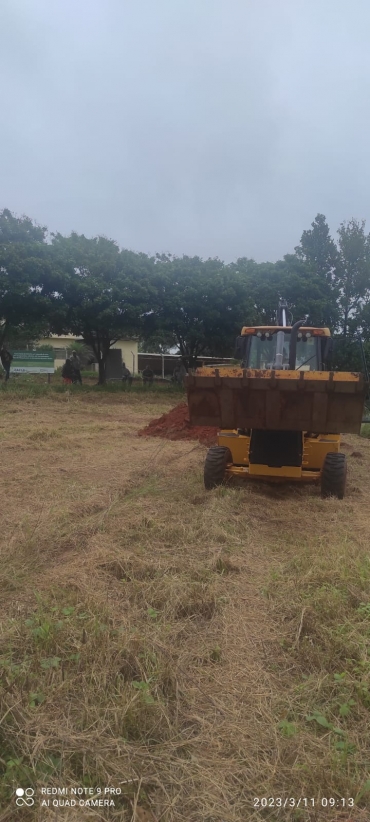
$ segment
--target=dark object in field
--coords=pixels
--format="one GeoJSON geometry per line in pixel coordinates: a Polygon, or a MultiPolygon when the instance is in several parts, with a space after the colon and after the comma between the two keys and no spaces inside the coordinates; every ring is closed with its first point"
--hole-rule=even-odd
{"type": "Polygon", "coordinates": [[[132,376],[130,371],[126,366],[124,361],[122,364],[122,382],[127,383],[130,385],[132,384],[132,376]]]}
{"type": "Polygon", "coordinates": [[[61,372],[63,380],[65,384],[70,384],[73,382],[74,372],[71,362],[70,358],[67,358],[62,368],[62,372],[61,372]]]}
{"type": "Polygon", "coordinates": [[[2,347],[0,351],[0,357],[2,365],[5,371],[6,376],[5,377],[5,382],[9,379],[11,363],[13,359],[13,357],[11,353],[3,346],[2,347]]]}
{"type": "Polygon", "coordinates": [[[72,381],[73,383],[77,382],[82,385],[81,371],[80,370],[81,366],[79,357],[77,355],[76,351],[72,351],[72,356],[71,354],[70,360],[74,374],[74,377],[72,377],[72,381]]]}
{"type": "Polygon", "coordinates": [[[148,364],[145,369],[144,369],[142,373],[143,383],[145,384],[149,384],[153,383],[154,379],[154,373],[152,369],[151,369],[148,364]]]}

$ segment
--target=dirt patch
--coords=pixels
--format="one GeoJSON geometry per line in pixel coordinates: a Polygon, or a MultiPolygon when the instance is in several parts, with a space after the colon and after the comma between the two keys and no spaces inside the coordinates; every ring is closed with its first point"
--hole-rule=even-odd
{"type": "Polygon", "coordinates": [[[146,436],[159,437],[171,440],[196,440],[203,444],[210,446],[216,444],[218,428],[216,427],[190,426],[188,407],[186,403],[181,403],[169,412],[156,419],[152,420],[145,428],[138,432],[138,436],[146,436]]]}

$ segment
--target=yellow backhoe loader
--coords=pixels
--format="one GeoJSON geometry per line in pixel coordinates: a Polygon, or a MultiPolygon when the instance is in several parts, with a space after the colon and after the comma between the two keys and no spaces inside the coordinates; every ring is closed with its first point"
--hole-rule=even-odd
{"type": "Polygon", "coordinates": [[[329,328],[306,327],[302,319],[290,326],[286,324],[287,306],[282,304],[277,311],[277,326],[244,327],[237,341],[236,358],[241,361],[241,367],[200,367],[186,377],[190,424],[197,426],[215,426],[219,427],[218,444],[208,450],[204,468],[205,489],[212,489],[232,476],[276,482],[289,481],[321,483],[322,497],[334,496],[342,500],[345,493],[347,468],[346,457],[340,450],[340,435],[344,433],[360,434],[367,384],[362,373],[327,370],[332,344],[329,328]]]}

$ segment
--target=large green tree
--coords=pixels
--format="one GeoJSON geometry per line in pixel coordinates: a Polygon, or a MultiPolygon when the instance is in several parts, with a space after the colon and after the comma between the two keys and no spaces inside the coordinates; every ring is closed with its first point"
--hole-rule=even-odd
{"type": "Polygon", "coordinates": [[[294,254],[286,255],[283,260],[275,264],[276,274],[279,284],[279,289],[283,298],[287,300],[293,320],[305,319],[307,324],[314,326],[327,326],[334,329],[338,316],[335,294],[332,285],[328,279],[318,276],[308,263],[300,260],[294,254]]]}
{"type": "Polygon", "coordinates": [[[282,296],[279,279],[277,275],[275,263],[256,263],[253,259],[247,258],[238,258],[236,262],[229,265],[228,269],[241,283],[248,300],[248,304],[249,310],[243,322],[244,325],[261,324],[271,325],[275,324],[277,307],[282,296]]]}
{"type": "Polygon", "coordinates": [[[318,277],[335,287],[338,275],[337,272],[339,259],[339,253],[336,245],[330,234],[330,230],[325,215],[318,213],[311,225],[311,229],[304,231],[300,241],[300,245],[295,248],[296,255],[298,259],[306,263],[307,267],[313,275],[318,277]]]}
{"type": "Polygon", "coordinates": [[[339,262],[337,279],[339,290],[338,302],[341,326],[345,338],[360,329],[364,305],[369,301],[370,295],[370,238],[365,233],[365,221],[352,220],[342,223],[338,231],[339,262]]]}
{"type": "Polygon", "coordinates": [[[84,341],[93,351],[99,366],[99,385],[106,382],[106,363],[110,348],[122,337],[140,333],[145,313],[149,310],[154,292],[151,279],[152,263],[146,255],[120,250],[115,242],[103,237],[89,238],[73,232],[68,238],[58,234],[52,238],[52,251],[54,270],[48,288],[49,295],[53,297],[54,307],[50,326],[54,333],[62,334],[68,332],[81,336],[84,341]]]}
{"type": "Polygon", "coordinates": [[[239,258],[237,262],[230,265],[230,269],[235,271],[243,280],[245,290],[253,305],[253,313],[254,323],[275,325],[277,309],[280,301],[286,302],[288,306],[288,321],[293,321],[302,318],[314,325],[327,325],[332,326],[336,320],[336,305],[331,285],[327,280],[316,275],[308,263],[295,255],[286,255],[283,260],[274,263],[262,263],[258,264],[246,258],[239,258]]]}
{"type": "Polygon", "coordinates": [[[35,338],[39,338],[48,334],[48,317],[51,303],[43,294],[42,288],[44,280],[50,277],[52,264],[46,239],[47,231],[45,227],[38,226],[28,217],[16,217],[7,209],[0,211],[0,345],[5,343],[10,346],[23,345],[35,338]]]}
{"type": "Polygon", "coordinates": [[[369,237],[365,232],[365,222],[354,219],[342,222],[338,231],[338,244],[332,239],[324,214],[318,214],[311,225],[311,229],[303,232],[300,243],[295,250],[297,258],[305,263],[312,278],[311,282],[315,283],[315,277],[328,284],[333,292],[330,301],[332,308],[325,312],[329,319],[329,324],[333,329],[342,332],[346,338],[360,328],[362,311],[369,298],[370,284],[370,248],[369,237]]]}
{"type": "Polygon", "coordinates": [[[253,306],[241,277],[227,268],[219,259],[209,259],[204,261],[198,257],[158,255],[154,271],[154,280],[156,296],[152,311],[147,315],[145,327],[145,339],[149,345],[152,339],[161,339],[167,344],[177,348],[186,367],[193,367],[199,357],[203,355],[232,356],[235,338],[240,332],[241,326],[251,320],[254,315],[253,306]]]}

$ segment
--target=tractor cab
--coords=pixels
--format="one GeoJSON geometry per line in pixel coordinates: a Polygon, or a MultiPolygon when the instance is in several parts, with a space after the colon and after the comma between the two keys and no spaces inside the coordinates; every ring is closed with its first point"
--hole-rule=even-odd
{"type": "Polygon", "coordinates": [[[248,368],[266,370],[293,370],[316,371],[324,370],[329,360],[332,349],[332,340],[329,329],[323,328],[300,327],[292,337],[292,327],[244,327],[236,342],[235,359],[240,360],[242,368],[248,368]],[[292,362],[292,339],[294,347],[294,362],[292,362]]]}

